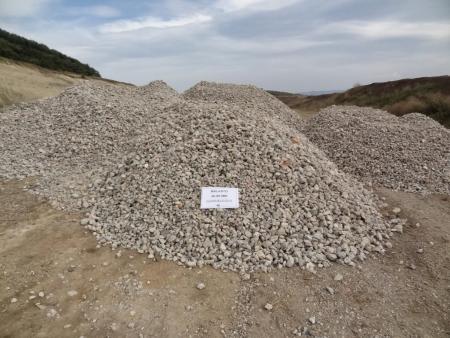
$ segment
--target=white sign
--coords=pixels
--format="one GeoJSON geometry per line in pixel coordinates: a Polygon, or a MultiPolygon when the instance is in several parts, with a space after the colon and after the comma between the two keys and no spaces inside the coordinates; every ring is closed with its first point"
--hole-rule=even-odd
{"type": "Polygon", "coordinates": [[[201,209],[227,208],[239,208],[239,192],[238,188],[214,187],[201,187],[201,209]]]}

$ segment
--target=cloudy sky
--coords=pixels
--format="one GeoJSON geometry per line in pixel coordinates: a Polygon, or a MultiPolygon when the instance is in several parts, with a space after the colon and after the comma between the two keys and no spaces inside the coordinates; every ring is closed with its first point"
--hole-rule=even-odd
{"type": "Polygon", "coordinates": [[[140,84],[157,79],[163,79],[178,90],[186,89],[201,80],[241,83],[252,83],[264,88],[298,92],[314,90],[345,89],[358,82],[362,84],[411,77],[450,74],[450,0],[192,0],[114,0],[110,1],[88,0],[0,0],[0,27],[40,42],[91,65],[105,77],[140,84]]]}

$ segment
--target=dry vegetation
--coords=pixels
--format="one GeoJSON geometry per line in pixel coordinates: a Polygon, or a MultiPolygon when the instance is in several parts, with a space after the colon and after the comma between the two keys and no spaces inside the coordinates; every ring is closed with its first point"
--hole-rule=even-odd
{"type": "Polygon", "coordinates": [[[316,112],[323,108],[334,104],[339,105],[348,105],[367,106],[386,110],[398,116],[414,112],[422,113],[436,120],[445,126],[450,127],[450,76],[441,76],[439,77],[428,77],[412,79],[406,79],[395,81],[380,83],[376,83],[363,86],[357,86],[343,93],[330,94],[315,96],[292,95],[288,93],[270,92],[293,109],[303,112],[316,112]]]}
{"type": "Polygon", "coordinates": [[[42,98],[57,95],[66,88],[83,80],[78,76],[49,70],[25,63],[13,61],[8,59],[0,58],[0,89],[0,107],[19,102],[31,101],[42,98]]]}
{"type": "Polygon", "coordinates": [[[80,83],[86,80],[94,81],[117,83],[119,82],[106,79],[90,77],[73,73],[50,70],[25,62],[16,61],[0,57],[0,108],[4,106],[21,102],[29,102],[44,98],[58,95],[65,89],[69,87],[80,83]]]}

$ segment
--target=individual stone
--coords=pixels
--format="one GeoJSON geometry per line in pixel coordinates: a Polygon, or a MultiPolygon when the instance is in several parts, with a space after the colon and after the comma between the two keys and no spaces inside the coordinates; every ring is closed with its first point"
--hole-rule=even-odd
{"type": "Polygon", "coordinates": [[[407,267],[412,270],[416,270],[416,265],[412,263],[410,263],[407,267]]]}
{"type": "Polygon", "coordinates": [[[13,303],[15,303],[19,300],[16,298],[12,298],[10,302],[13,303]]]}
{"type": "Polygon", "coordinates": [[[39,303],[35,303],[35,306],[39,308],[41,310],[43,310],[47,308],[48,307],[39,303]]]}
{"type": "Polygon", "coordinates": [[[48,318],[52,318],[59,317],[59,315],[57,311],[58,310],[53,309],[55,308],[50,308],[48,312],[47,311],[47,316],[48,318]]]}
{"type": "Polygon", "coordinates": [[[314,274],[316,273],[315,266],[315,264],[311,262],[308,262],[306,265],[306,270],[314,274]]]}
{"type": "Polygon", "coordinates": [[[251,275],[247,273],[243,273],[242,275],[241,273],[241,279],[245,281],[246,281],[250,280],[251,276],[251,275]]]}
{"type": "Polygon", "coordinates": [[[308,319],[310,323],[314,325],[315,323],[316,325],[316,320],[315,316],[313,316],[308,319]]]}
{"type": "Polygon", "coordinates": [[[269,303],[266,303],[264,307],[267,311],[271,311],[273,309],[273,305],[269,303]]]}
{"type": "Polygon", "coordinates": [[[343,276],[341,273],[337,273],[334,277],[334,280],[337,281],[342,281],[344,277],[343,276]]]}
{"type": "Polygon", "coordinates": [[[67,293],[69,297],[73,297],[77,295],[79,293],[75,290],[71,290],[67,292],[67,293]]]}
{"type": "Polygon", "coordinates": [[[196,287],[197,289],[202,290],[207,286],[203,283],[201,282],[197,284],[196,287]]]}
{"type": "Polygon", "coordinates": [[[393,232],[397,232],[402,233],[403,231],[403,226],[400,222],[399,224],[396,224],[392,229],[393,232]]]}
{"type": "Polygon", "coordinates": [[[401,211],[402,210],[398,207],[396,207],[391,211],[395,214],[399,214],[401,211]]]}
{"type": "Polygon", "coordinates": [[[289,256],[286,262],[286,266],[289,267],[293,267],[295,262],[293,257],[291,256],[289,256]]]}

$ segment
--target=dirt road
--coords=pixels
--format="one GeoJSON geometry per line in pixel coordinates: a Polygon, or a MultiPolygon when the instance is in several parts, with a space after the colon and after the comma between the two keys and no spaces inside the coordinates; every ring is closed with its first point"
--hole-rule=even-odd
{"type": "Polygon", "coordinates": [[[389,211],[396,205],[402,209],[401,216],[410,220],[403,234],[394,238],[392,249],[383,256],[374,256],[357,268],[336,265],[313,274],[297,268],[279,270],[266,274],[252,274],[250,280],[242,280],[238,274],[218,271],[211,268],[187,269],[170,262],[149,260],[146,256],[131,251],[97,247],[94,238],[79,225],[81,215],[63,213],[51,208],[46,202],[23,190],[24,182],[12,181],[0,181],[0,337],[242,337],[293,337],[297,335],[316,337],[448,337],[450,332],[450,201],[448,197],[435,195],[423,196],[383,190],[379,192],[389,204],[389,211]],[[206,287],[200,291],[196,286],[203,282],[206,287]],[[274,307],[270,310],[263,308],[268,303],[274,307]],[[334,280],[339,273],[343,280],[334,280]]]}

